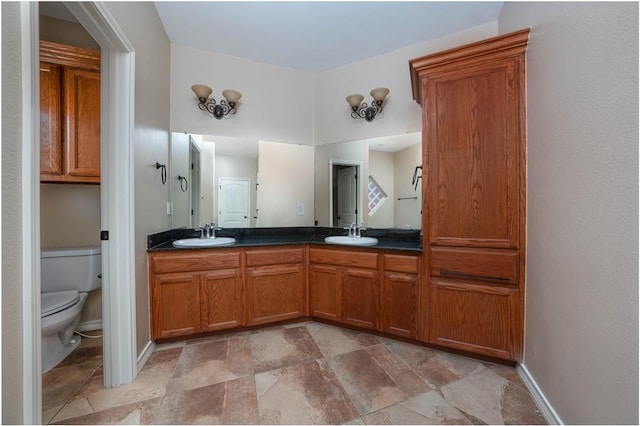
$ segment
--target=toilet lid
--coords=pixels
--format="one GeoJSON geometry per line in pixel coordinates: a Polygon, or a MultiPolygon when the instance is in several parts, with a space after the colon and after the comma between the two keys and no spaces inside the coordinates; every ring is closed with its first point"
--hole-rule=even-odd
{"type": "Polygon", "coordinates": [[[54,314],[71,306],[78,302],[79,298],[79,293],[76,291],[62,291],[64,292],[44,293],[41,294],[41,316],[44,317],[54,314]]]}

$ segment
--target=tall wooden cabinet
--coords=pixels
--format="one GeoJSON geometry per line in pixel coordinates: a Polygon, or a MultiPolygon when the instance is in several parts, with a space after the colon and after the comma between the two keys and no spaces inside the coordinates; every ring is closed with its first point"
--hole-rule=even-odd
{"type": "Polygon", "coordinates": [[[411,60],[410,65],[414,99],[423,107],[423,196],[424,264],[427,277],[421,295],[422,321],[419,339],[435,344],[511,360],[521,360],[522,350],[524,307],[525,192],[525,55],[529,29],[411,60]]]}
{"type": "Polygon", "coordinates": [[[63,45],[40,40],[40,124],[41,142],[40,156],[41,182],[100,183],[100,52],[63,45]]]}

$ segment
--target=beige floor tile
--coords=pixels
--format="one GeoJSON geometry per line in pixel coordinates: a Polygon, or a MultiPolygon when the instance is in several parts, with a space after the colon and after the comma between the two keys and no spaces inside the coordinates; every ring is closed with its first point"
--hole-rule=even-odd
{"type": "Polygon", "coordinates": [[[399,404],[400,405],[417,413],[425,417],[429,423],[436,424],[470,424],[469,420],[459,410],[452,406],[436,391],[431,391],[412,398],[399,404]]]}
{"type": "Polygon", "coordinates": [[[227,339],[185,346],[175,369],[175,373],[168,386],[168,392],[173,392],[211,385],[235,379],[253,374],[251,351],[249,339],[246,335],[227,339]]]}
{"type": "Polygon", "coordinates": [[[341,354],[328,359],[329,364],[347,393],[360,415],[366,414],[397,403],[409,397],[379,364],[373,356],[365,349],[341,354]]]}
{"type": "Polygon", "coordinates": [[[467,376],[457,381],[444,385],[441,389],[442,394],[447,402],[462,411],[488,424],[505,424],[502,414],[501,403],[505,387],[510,383],[504,378],[489,369],[485,369],[479,373],[467,376]]]}
{"type": "Polygon", "coordinates": [[[82,416],[66,419],[60,422],[60,424],[121,424],[134,425],[153,424],[157,410],[160,405],[162,398],[156,398],[154,399],[120,406],[82,416]]]}
{"type": "Polygon", "coordinates": [[[503,419],[506,424],[546,424],[544,417],[537,407],[531,396],[523,387],[510,383],[505,387],[501,403],[501,410],[503,419]]]}
{"type": "Polygon", "coordinates": [[[254,371],[258,373],[320,358],[322,354],[305,326],[286,328],[282,327],[262,329],[250,334],[254,371]]]}
{"type": "Polygon", "coordinates": [[[43,374],[42,379],[42,388],[43,386],[42,397],[43,411],[47,411],[66,402],[78,392],[85,384],[89,380],[90,374],[87,370],[77,366],[71,365],[66,366],[57,367],[43,374]]]}
{"type": "Polygon", "coordinates": [[[225,382],[168,394],[164,398],[156,419],[156,424],[257,424],[258,416],[254,380],[252,376],[248,376],[225,382]]]}
{"type": "Polygon", "coordinates": [[[320,359],[258,374],[255,376],[259,415],[261,424],[339,424],[356,419],[358,414],[354,406],[352,405],[335,375],[324,359],[320,359]]]}
{"type": "Polygon", "coordinates": [[[393,353],[405,362],[417,374],[434,388],[437,388],[443,385],[457,380],[463,377],[477,373],[487,368],[486,364],[478,360],[412,344],[397,341],[385,344],[393,353]]]}
{"type": "Polygon", "coordinates": [[[67,419],[106,410],[112,408],[152,399],[164,396],[167,385],[174,372],[181,349],[173,349],[153,353],[144,367],[133,382],[114,388],[103,388],[103,375],[100,370],[94,374],[82,390],[73,397],[68,404],[63,407],[53,420],[57,422],[67,419]]]}
{"type": "Polygon", "coordinates": [[[376,337],[368,334],[320,323],[313,323],[306,326],[321,352],[326,357],[337,355],[344,353],[349,352],[380,343],[376,337]]]}

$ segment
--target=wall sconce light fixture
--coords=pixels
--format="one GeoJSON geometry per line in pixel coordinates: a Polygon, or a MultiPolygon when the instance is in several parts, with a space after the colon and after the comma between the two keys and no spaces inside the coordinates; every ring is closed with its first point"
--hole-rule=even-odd
{"type": "Polygon", "coordinates": [[[213,97],[210,97],[213,91],[210,87],[200,84],[196,84],[191,87],[199,101],[198,107],[202,110],[211,113],[217,120],[229,114],[235,114],[237,103],[241,97],[241,93],[235,90],[228,89],[221,92],[225,99],[217,103],[213,97]]]}
{"type": "Polygon", "coordinates": [[[389,92],[388,88],[381,87],[372,90],[370,93],[373,99],[369,107],[366,102],[362,102],[365,98],[359,94],[353,94],[346,97],[346,100],[351,107],[352,111],[351,114],[352,118],[362,118],[369,122],[370,122],[375,118],[378,113],[382,112],[385,100],[389,92]]]}

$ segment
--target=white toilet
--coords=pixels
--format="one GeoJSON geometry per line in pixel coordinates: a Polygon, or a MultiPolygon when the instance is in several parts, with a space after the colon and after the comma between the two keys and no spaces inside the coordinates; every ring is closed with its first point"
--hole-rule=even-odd
{"type": "Polygon", "coordinates": [[[101,287],[101,247],[91,248],[51,249],[41,251],[41,317],[42,339],[42,373],[49,371],[67,357],[80,343],[81,337],[73,334],[80,320],[82,308],[88,296],[88,292],[101,287]]]}

